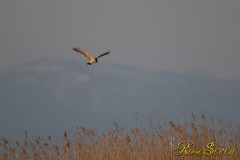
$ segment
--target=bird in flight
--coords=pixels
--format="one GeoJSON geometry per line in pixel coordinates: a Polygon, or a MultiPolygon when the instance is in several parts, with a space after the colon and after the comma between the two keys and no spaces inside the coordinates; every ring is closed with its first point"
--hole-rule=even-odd
{"type": "Polygon", "coordinates": [[[108,51],[99,55],[98,57],[94,58],[91,54],[86,51],[82,50],[79,48],[74,47],[73,50],[80,53],[81,54],[82,54],[90,61],[86,64],[90,65],[94,63],[97,63],[98,62],[98,58],[102,57],[103,56],[107,55],[111,52],[109,51],[108,51]]]}

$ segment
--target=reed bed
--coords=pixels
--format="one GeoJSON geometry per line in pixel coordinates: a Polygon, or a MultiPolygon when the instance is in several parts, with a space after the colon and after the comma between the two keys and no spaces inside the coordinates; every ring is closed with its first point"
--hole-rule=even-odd
{"type": "Polygon", "coordinates": [[[39,137],[29,138],[26,131],[23,140],[10,144],[6,138],[0,138],[0,159],[3,160],[57,160],[206,160],[222,160],[227,159],[236,160],[240,160],[240,124],[233,126],[232,122],[225,123],[220,119],[214,119],[214,116],[209,117],[211,123],[207,123],[204,113],[199,116],[200,122],[197,124],[195,116],[193,113],[190,118],[186,118],[178,124],[179,123],[169,122],[165,127],[160,123],[155,128],[149,120],[149,125],[146,129],[143,126],[126,130],[117,123],[114,123],[115,128],[107,131],[108,132],[99,133],[95,130],[87,129],[83,127],[77,127],[75,134],[69,137],[65,131],[63,134],[63,138],[61,144],[56,144],[50,136],[45,140],[43,140],[39,137]],[[206,155],[211,151],[215,151],[210,155],[206,155]],[[212,147],[207,148],[207,144],[212,145],[212,147]],[[188,149],[186,149],[188,144],[190,145],[188,149]],[[185,144],[185,149],[183,149],[185,144]]]}

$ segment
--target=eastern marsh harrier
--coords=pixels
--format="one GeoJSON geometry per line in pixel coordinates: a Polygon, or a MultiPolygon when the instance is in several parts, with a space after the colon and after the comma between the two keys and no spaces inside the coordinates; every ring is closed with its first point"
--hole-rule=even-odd
{"type": "Polygon", "coordinates": [[[74,47],[73,50],[80,53],[81,54],[82,54],[90,61],[86,64],[90,65],[94,63],[97,63],[98,62],[98,58],[102,57],[103,56],[107,55],[111,52],[109,51],[108,51],[104,53],[99,55],[98,57],[94,58],[91,54],[86,51],[82,50],[79,48],[74,47]]]}

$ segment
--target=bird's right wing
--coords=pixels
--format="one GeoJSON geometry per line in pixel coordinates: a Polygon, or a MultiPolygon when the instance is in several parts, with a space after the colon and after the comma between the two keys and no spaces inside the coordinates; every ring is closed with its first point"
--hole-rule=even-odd
{"type": "Polygon", "coordinates": [[[111,52],[109,51],[106,52],[98,56],[97,59],[101,57],[109,54],[111,52]]]}
{"type": "Polygon", "coordinates": [[[87,52],[83,50],[82,50],[79,48],[74,47],[73,50],[82,54],[88,59],[89,59],[89,61],[95,60],[94,59],[94,57],[93,57],[87,52]]]}

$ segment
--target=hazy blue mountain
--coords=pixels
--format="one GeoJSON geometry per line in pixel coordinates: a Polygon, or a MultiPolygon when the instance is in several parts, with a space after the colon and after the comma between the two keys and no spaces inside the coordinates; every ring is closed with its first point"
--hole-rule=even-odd
{"type": "Polygon", "coordinates": [[[26,64],[10,68],[0,71],[0,136],[13,137],[22,137],[24,130],[28,130],[30,134],[36,136],[61,135],[64,130],[73,130],[76,125],[84,126],[101,130],[112,128],[115,120],[126,127],[137,127],[141,120],[146,124],[149,117],[155,124],[161,121],[166,122],[170,120],[180,120],[182,112],[189,113],[193,112],[197,114],[202,112],[207,115],[213,114],[216,118],[228,119],[229,118],[233,121],[239,122],[240,108],[240,81],[220,80],[204,73],[182,74],[178,74],[171,72],[165,72],[155,73],[138,68],[128,66],[116,65],[107,65],[99,63],[88,67],[84,62],[59,59],[52,58],[39,59],[26,64]],[[136,111],[138,114],[138,120],[135,119],[136,111]]]}

